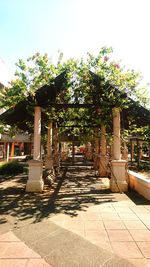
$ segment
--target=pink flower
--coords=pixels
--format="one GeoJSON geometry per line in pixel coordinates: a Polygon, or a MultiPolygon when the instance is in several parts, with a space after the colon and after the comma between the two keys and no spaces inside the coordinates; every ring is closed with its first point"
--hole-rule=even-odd
{"type": "Polygon", "coordinates": [[[106,57],[105,55],[104,60],[106,63],[109,59],[109,57],[107,56],[106,57]]]}

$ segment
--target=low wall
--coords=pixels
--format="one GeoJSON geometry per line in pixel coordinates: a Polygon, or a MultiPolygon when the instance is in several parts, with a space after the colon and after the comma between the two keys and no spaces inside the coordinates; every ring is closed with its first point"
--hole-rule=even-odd
{"type": "Polygon", "coordinates": [[[129,179],[129,187],[133,189],[139,193],[141,195],[147,199],[150,200],[150,178],[147,178],[133,171],[128,171],[129,179]]]}

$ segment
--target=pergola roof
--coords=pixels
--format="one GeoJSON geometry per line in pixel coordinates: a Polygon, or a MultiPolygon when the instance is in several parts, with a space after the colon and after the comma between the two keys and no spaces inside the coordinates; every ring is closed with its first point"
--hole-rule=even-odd
{"type": "MultiPolygon", "coordinates": [[[[77,103],[72,104],[66,103],[61,103],[63,104],[56,103],[56,96],[65,88],[66,80],[65,76],[67,72],[63,72],[53,80],[51,85],[45,85],[36,91],[34,96],[29,96],[24,100],[20,101],[15,107],[8,110],[0,115],[0,121],[9,125],[15,125],[22,130],[31,132],[34,119],[34,106],[40,106],[43,108],[42,115],[42,121],[47,122],[49,118],[44,112],[44,108],[49,107],[47,106],[53,107],[52,106],[58,109],[69,108],[90,108],[92,109],[101,106],[101,103],[94,102],[93,105],[91,102],[90,104],[86,103],[81,104],[77,103]]],[[[115,93],[118,97],[127,98],[128,108],[122,110],[121,116],[122,122],[122,127],[127,129],[129,125],[129,118],[132,119],[132,123],[137,125],[138,127],[150,125],[150,111],[146,109],[137,103],[133,100],[127,97],[126,93],[122,93],[117,89],[115,87],[115,93]]],[[[101,95],[100,84],[101,80],[99,76],[91,72],[90,73],[93,78],[92,82],[94,86],[98,89],[97,92],[101,95]]],[[[108,98],[109,107],[115,107],[115,103],[110,103],[108,98]]],[[[103,100],[103,94],[102,96],[102,102],[103,100]]],[[[104,90],[109,90],[108,88],[104,90]]]]}
{"type": "MultiPolygon", "coordinates": [[[[25,99],[21,101],[12,108],[6,111],[0,115],[0,121],[1,121],[9,125],[14,125],[18,126],[18,128],[24,131],[31,131],[31,129],[30,125],[33,124],[34,120],[34,106],[40,106],[44,108],[49,105],[50,105],[51,102],[55,102],[56,97],[59,92],[64,89],[65,83],[66,81],[65,76],[66,72],[64,72],[59,75],[52,81],[51,85],[45,85],[40,88],[36,91],[34,96],[29,96],[25,99]]],[[[48,119],[45,113],[43,111],[42,113],[42,118],[44,119],[48,119]]]]}

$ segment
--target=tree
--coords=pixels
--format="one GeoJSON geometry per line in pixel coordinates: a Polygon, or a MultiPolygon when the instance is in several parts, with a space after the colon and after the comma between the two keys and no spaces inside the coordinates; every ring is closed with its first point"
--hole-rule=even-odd
{"type": "MultiPolygon", "coordinates": [[[[141,79],[141,75],[131,70],[126,70],[123,66],[122,68],[120,62],[111,61],[112,48],[102,47],[97,56],[88,53],[87,58],[78,60],[72,58],[65,61],[63,59],[63,53],[59,52],[57,63],[53,65],[47,54],[42,55],[38,53],[24,60],[20,59],[16,64],[17,68],[15,75],[16,79],[11,82],[11,86],[1,93],[0,106],[7,109],[16,105],[20,101],[30,95],[34,95],[36,90],[46,84],[51,84],[56,76],[65,70],[66,70],[66,78],[67,82],[65,91],[61,92],[57,97],[57,102],[60,103],[64,102],[67,103],[94,103],[101,103],[101,109],[103,109],[103,116],[100,116],[100,108],[95,108],[92,112],[88,109],[61,110],[57,110],[54,108],[45,110],[50,116],[58,122],[70,125],[78,124],[80,121],[81,129],[76,128],[72,128],[72,132],[76,135],[81,136],[91,134],[91,130],[84,129],[85,122],[90,122],[93,124],[101,125],[103,118],[103,123],[108,123],[111,118],[111,113],[112,103],[122,109],[127,106],[126,95],[135,99],[146,106],[147,104],[147,88],[140,85],[141,79]],[[100,79],[97,86],[93,83],[93,78],[89,70],[98,75],[100,79]]],[[[66,129],[62,127],[62,132],[66,129]]]]}

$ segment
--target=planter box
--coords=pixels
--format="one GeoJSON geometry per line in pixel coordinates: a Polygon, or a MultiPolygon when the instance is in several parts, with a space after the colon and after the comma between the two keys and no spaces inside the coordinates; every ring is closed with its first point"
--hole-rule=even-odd
{"type": "Polygon", "coordinates": [[[141,195],[147,199],[150,200],[150,178],[147,178],[133,171],[128,171],[129,179],[129,184],[130,188],[134,189],[136,191],[141,195]]]}

